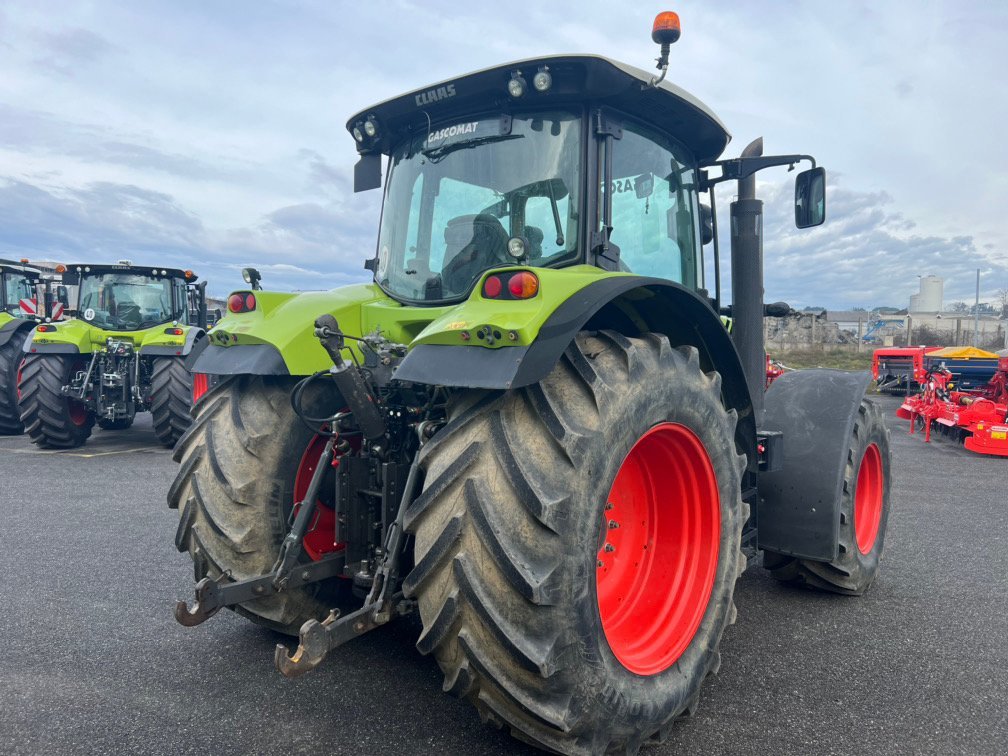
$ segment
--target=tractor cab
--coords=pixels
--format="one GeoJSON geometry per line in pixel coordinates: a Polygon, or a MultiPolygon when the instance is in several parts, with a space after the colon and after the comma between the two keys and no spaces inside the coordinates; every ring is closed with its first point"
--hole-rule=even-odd
{"type": "Polygon", "coordinates": [[[64,276],[64,282],[78,287],[76,314],[87,323],[101,329],[116,331],[139,331],[164,323],[174,322],[183,325],[201,325],[205,317],[204,284],[197,284],[197,277],[192,271],[175,269],[134,266],[126,261],[115,265],[76,264],[69,266],[64,276]]]}
{"type": "MultiPolygon", "coordinates": [[[[381,157],[387,158],[384,203],[376,256],[367,262],[379,286],[393,299],[413,305],[447,304],[468,297],[487,270],[503,266],[558,268],[582,265],[664,279],[696,292],[705,291],[703,245],[711,239],[711,210],[701,205],[701,195],[719,181],[740,176],[716,160],[731,139],[727,129],[706,105],[671,83],[633,67],[598,56],[570,55],[530,59],[482,70],[391,99],[355,114],[347,124],[361,158],[355,169],[355,190],[361,191],[381,185],[381,157]],[[708,168],[719,166],[723,176],[709,178],[708,168]]],[[[803,181],[804,203],[811,202],[808,179],[803,181]]]]}
{"type": "Polygon", "coordinates": [[[0,310],[11,316],[21,318],[29,317],[34,314],[34,303],[36,299],[36,288],[41,277],[41,271],[22,263],[0,260],[0,310]]]}

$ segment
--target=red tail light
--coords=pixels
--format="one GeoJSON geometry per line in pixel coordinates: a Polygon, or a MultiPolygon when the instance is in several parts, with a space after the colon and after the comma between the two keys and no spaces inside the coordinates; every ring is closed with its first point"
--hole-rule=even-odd
{"type": "Polygon", "coordinates": [[[528,299],[536,296],[539,289],[539,279],[535,274],[529,271],[517,271],[507,273],[490,275],[484,282],[482,292],[484,298],[503,300],[528,299]]]}
{"type": "Polygon", "coordinates": [[[229,296],[227,305],[230,312],[235,313],[239,313],[253,311],[256,309],[256,299],[254,294],[250,292],[236,292],[229,296]]]}
{"type": "Polygon", "coordinates": [[[483,293],[486,298],[495,298],[499,296],[503,288],[501,280],[498,276],[489,276],[484,283],[483,289],[483,293]]]}
{"type": "Polygon", "coordinates": [[[508,287],[509,291],[514,298],[521,299],[527,299],[533,297],[537,294],[539,286],[538,278],[532,273],[523,271],[516,274],[511,277],[508,283],[508,287]]]}
{"type": "Polygon", "coordinates": [[[170,327],[165,329],[165,334],[177,336],[180,336],[184,334],[184,330],[182,328],[174,327],[170,327]]]}

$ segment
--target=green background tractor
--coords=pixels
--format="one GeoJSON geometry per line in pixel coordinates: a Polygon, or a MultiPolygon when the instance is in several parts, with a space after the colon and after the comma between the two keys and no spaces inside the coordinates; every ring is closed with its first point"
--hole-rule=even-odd
{"type": "Polygon", "coordinates": [[[38,323],[46,323],[61,319],[67,302],[65,287],[54,285],[54,276],[43,273],[25,260],[19,262],[0,260],[0,436],[23,433],[17,401],[17,381],[18,369],[23,358],[23,349],[26,338],[38,323]]]}
{"type": "MultiPolygon", "coordinates": [[[[802,155],[764,157],[758,141],[734,160],[719,160],[730,134],[709,108],[663,78],[599,56],[577,55],[533,59],[486,69],[382,102],[355,115],[346,125],[357,145],[356,190],[386,187],[376,253],[367,263],[374,282],[321,293],[236,292],[190,366],[217,381],[196,403],[194,426],[175,448],[180,470],[167,498],[180,514],[176,543],[195,563],[197,602],[176,606],[176,619],[193,626],[227,606],[260,624],[301,638],[296,654],[278,646],[276,666],[291,677],[313,668],[333,648],[403,613],[418,611],[423,628],[416,647],[438,659],[446,690],[472,701],[482,717],[543,748],[565,753],[632,752],[695,707],[702,680],[720,666],[719,640],[735,616],[735,579],[759,551],[777,578],[848,594],[862,594],[876,576],[888,513],[889,445],[879,411],[863,398],[868,376],[820,370],[788,373],[764,395],[761,204],[755,197],[754,171],[812,159],[802,155]],[[731,206],[733,305],[722,307],[717,272],[711,291],[704,280],[704,249],[717,260],[715,184],[737,179],[739,199],[731,206]]],[[[825,218],[825,173],[816,167],[797,177],[795,211],[799,227],[815,226],[825,218]]],[[[679,28],[659,22],[653,35],[666,56],[679,28]]]]}
{"type": "Polygon", "coordinates": [[[120,430],[130,427],[137,411],[151,411],[155,434],[166,445],[174,444],[189,425],[192,379],[183,362],[205,333],[204,284],[197,284],[193,272],[167,268],[136,266],[127,263],[114,265],[72,264],[63,275],[64,284],[78,287],[75,320],[39,326],[27,346],[19,384],[21,419],[32,441],[45,448],[73,448],[85,443],[96,423],[105,430],[120,430]]]}
{"type": "Polygon", "coordinates": [[[17,370],[23,356],[22,349],[25,338],[35,326],[35,320],[25,317],[19,303],[24,299],[30,299],[36,296],[36,285],[40,275],[38,270],[12,261],[0,260],[0,434],[9,435],[23,432],[17,405],[17,370]]]}

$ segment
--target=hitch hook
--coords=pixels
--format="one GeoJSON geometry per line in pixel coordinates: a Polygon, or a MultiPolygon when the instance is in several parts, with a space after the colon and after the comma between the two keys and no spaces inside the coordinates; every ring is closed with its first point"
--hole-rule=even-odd
{"type": "MultiPolygon", "coordinates": [[[[177,601],[174,612],[175,618],[182,626],[192,627],[202,623],[217,613],[221,607],[219,588],[219,582],[204,576],[195,587],[195,594],[196,600],[191,608],[184,600],[177,601]]],[[[218,580],[226,579],[226,574],[222,574],[218,580]]]]}
{"type": "Polygon", "coordinates": [[[299,633],[299,645],[294,654],[290,654],[286,646],[279,643],[275,647],[274,659],[277,670],[286,677],[291,678],[301,676],[318,666],[329,651],[330,646],[327,628],[336,621],[340,613],[338,609],[333,609],[321,623],[313,618],[303,624],[299,633]]]}

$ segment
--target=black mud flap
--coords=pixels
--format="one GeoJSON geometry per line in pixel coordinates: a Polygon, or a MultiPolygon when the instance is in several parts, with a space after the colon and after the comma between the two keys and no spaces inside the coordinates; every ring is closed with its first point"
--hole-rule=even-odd
{"type": "Polygon", "coordinates": [[[761,474],[759,480],[758,547],[780,553],[830,563],[837,557],[840,520],[840,504],[847,451],[856,416],[871,374],[822,369],[789,372],[775,380],[766,393],[764,429],[783,432],[783,465],[780,470],[761,474]]]}

